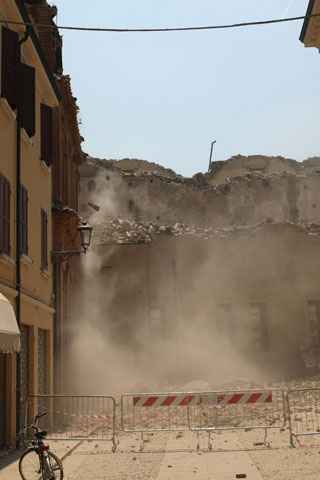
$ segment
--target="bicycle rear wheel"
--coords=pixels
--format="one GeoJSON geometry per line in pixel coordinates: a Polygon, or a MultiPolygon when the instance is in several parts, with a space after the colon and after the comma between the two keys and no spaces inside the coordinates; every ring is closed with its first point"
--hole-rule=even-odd
{"type": "Polygon", "coordinates": [[[63,468],[61,460],[57,456],[51,452],[47,452],[47,457],[42,459],[45,463],[41,469],[40,459],[35,449],[32,448],[26,451],[21,457],[19,461],[19,472],[22,480],[63,480],[63,468]]]}
{"type": "Polygon", "coordinates": [[[63,480],[63,466],[61,460],[53,453],[49,451],[46,458],[44,458],[45,465],[43,467],[43,480],[63,480]]]}

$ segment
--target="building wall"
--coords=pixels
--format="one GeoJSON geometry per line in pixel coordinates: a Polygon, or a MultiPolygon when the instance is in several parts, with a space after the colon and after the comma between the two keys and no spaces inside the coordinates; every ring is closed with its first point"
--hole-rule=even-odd
{"type": "MultiPolygon", "coordinates": [[[[54,131],[53,147],[54,151],[54,158],[52,166],[52,190],[53,222],[52,228],[53,252],[70,251],[80,251],[80,242],[78,228],[79,222],[78,207],[79,173],[78,168],[83,159],[81,147],[82,138],[79,131],[78,118],[78,107],[75,98],[72,93],[71,78],[63,72],[62,55],[62,38],[53,21],[57,13],[57,8],[50,5],[46,0],[36,1],[28,0],[26,3],[30,14],[35,24],[50,25],[50,29],[36,26],[37,31],[44,54],[52,72],[56,73],[56,79],[61,95],[61,101],[59,107],[55,110],[53,119],[54,131]]],[[[71,300],[71,289],[72,271],[75,259],[67,255],[54,255],[54,267],[55,329],[54,346],[56,362],[55,391],[61,393],[64,389],[63,373],[64,369],[64,356],[65,332],[71,300]]]]}
{"type": "MultiPolygon", "coordinates": [[[[220,362],[228,362],[228,356],[235,355],[267,374],[271,372],[279,377],[303,372],[305,368],[304,347],[314,334],[310,306],[312,302],[320,305],[320,289],[318,279],[320,244],[319,236],[312,237],[304,230],[292,225],[266,225],[240,232],[233,232],[220,238],[216,236],[207,241],[193,238],[172,239],[164,235],[154,240],[153,244],[132,246],[100,246],[95,248],[96,261],[99,266],[89,280],[84,277],[83,291],[80,286],[79,311],[74,323],[80,328],[82,316],[90,315],[90,326],[106,337],[106,344],[115,351],[125,351],[143,359],[144,365],[162,363],[166,373],[190,379],[190,362],[186,356],[190,348],[188,341],[192,340],[192,348],[195,352],[203,350],[208,362],[211,343],[213,363],[217,361],[214,352],[221,348],[220,362]],[[162,355],[176,355],[175,366],[170,369],[162,355]]],[[[198,359],[202,355],[196,355],[192,373],[195,379],[204,379],[206,368],[198,359]]],[[[313,347],[317,349],[318,361],[320,335],[313,347]]],[[[318,314],[316,329],[320,334],[320,318],[318,314]]]]}
{"type": "Polygon", "coordinates": [[[225,161],[212,162],[212,166],[211,171],[207,178],[210,185],[219,185],[224,183],[230,179],[241,176],[249,175],[253,173],[260,175],[277,175],[285,173],[295,175],[303,175],[307,173],[315,173],[316,169],[319,169],[319,158],[305,160],[304,162],[299,162],[279,156],[277,157],[269,157],[262,155],[253,155],[249,156],[237,155],[225,161]]]}
{"type": "MultiPolygon", "coordinates": [[[[320,189],[319,159],[310,159],[301,166],[279,159],[262,157],[264,169],[249,172],[235,161],[235,174],[218,185],[210,185],[208,178],[200,175],[192,179],[174,178],[170,179],[156,174],[125,171],[102,163],[98,167],[90,161],[81,168],[80,212],[95,226],[93,263],[97,265],[93,275],[88,266],[83,282],[90,291],[88,304],[98,305],[99,315],[93,312],[91,320],[97,319],[97,329],[101,330],[100,318],[104,321],[107,346],[110,339],[122,350],[130,346],[134,358],[142,352],[149,354],[146,339],[147,334],[154,356],[161,341],[166,342],[172,337],[171,347],[185,343],[186,349],[177,352],[180,371],[184,371],[183,363],[191,341],[195,343],[194,352],[208,350],[208,339],[212,339],[212,345],[224,345],[224,352],[238,352],[242,358],[266,370],[278,371],[282,374],[302,372],[306,365],[306,345],[314,336],[311,331],[311,311],[319,304],[318,263],[319,238],[317,232],[303,226],[307,224],[319,224],[320,189]],[[164,231],[180,222],[189,228],[189,237],[178,237],[152,234],[153,240],[150,244],[132,245],[110,245],[110,239],[121,241],[119,236],[112,237],[113,229],[122,226],[130,233],[148,229],[149,221],[164,231]],[[201,238],[197,238],[197,229],[202,230],[201,238]],[[208,332],[206,336],[198,335],[198,331],[208,332]]],[[[80,310],[75,318],[82,318],[87,298],[85,288],[81,289],[80,310]]],[[[161,362],[161,358],[152,361],[152,355],[145,360],[145,364],[161,362]]],[[[193,378],[202,378],[199,364],[195,354],[198,371],[193,378]]],[[[320,335],[312,349],[319,350],[320,335]]],[[[320,329],[320,318],[317,312],[316,325],[320,329]]]]}
{"type": "MultiPolygon", "coordinates": [[[[49,344],[53,334],[52,284],[51,243],[51,169],[40,161],[40,101],[52,107],[56,107],[58,102],[39,57],[30,38],[22,47],[22,61],[36,69],[36,135],[30,139],[23,129],[21,141],[21,183],[27,188],[29,197],[28,214],[28,256],[21,256],[21,328],[29,326],[31,334],[28,346],[30,350],[29,363],[27,367],[30,383],[29,393],[37,393],[37,333],[39,328],[44,329],[49,340],[48,354],[50,358],[50,368],[47,373],[49,380],[49,391],[51,391],[53,371],[52,349],[49,344]],[[48,215],[48,253],[49,263],[47,271],[41,271],[41,219],[40,212],[41,208],[45,209],[48,215]]],[[[11,194],[10,233],[11,248],[10,255],[0,254],[0,290],[14,305],[17,294],[15,277],[16,271],[16,114],[12,111],[5,98],[0,98],[0,141],[2,154],[0,160],[0,173],[10,182],[11,194]]],[[[6,445],[13,445],[15,441],[16,427],[16,378],[15,365],[16,359],[13,354],[7,361],[7,406],[8,426],[6,434],[6,445]]],[[[0,17],[18,21],[22,20],[14,1],[6,0],[0,6],[0,17]]],[[[22,374],[21,383],[26,381],[22,374]]]]}
{"type": "MultiPolygon", "coordinates": [[[[317,223],[320,215],[320,188],[319,161],[314,161],[313,165],[308,165],[301,170],[282,171],[282,159],[279,167],[269,167],[274,172],[278,169],[280,173],[252,173],[229,178],[223,183],[218,185],[202,184],[193,179],[172,180],[155,175],[145,175],[125,174],[119,169],[98,169],[86,164],[82,167],[80,199],[81,214],[95,222],[100,223],[113,217],[129,218],[143,222],[153,222],[162,225],[179,222],[197,226],[229,227],[235,225],[249,225],[265,221],[305,223],[317,223]],[[93,209],[95,205],[101,209],[98,213],[93,209]]],[[[264,163],[269,159],[264,157],[264,163]]]]}

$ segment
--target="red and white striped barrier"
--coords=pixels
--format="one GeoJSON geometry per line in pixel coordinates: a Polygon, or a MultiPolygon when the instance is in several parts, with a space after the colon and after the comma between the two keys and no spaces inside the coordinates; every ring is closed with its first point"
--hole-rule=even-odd
{"type": "Polygon", "coordinates": [[[178,406],[182,407],[185,406],[194,405],[198,403],[199,397],[194,395],[189,394],[177,395],[149,395],[137,396],[133,398],[134,407],[163,407],[178,406]]]}
{"type": "Polygon", "coordinates": [[[135,408],[144,407],[168,407],[172,406],[179,407],[185,407],[193,405],[209,404],[216,405],[256,404],[257,403],[272,403],[273,398],[272,391],[262,391],[260,392],[247,392],[227,393],[197,394],[181,394],[173,395],[175,394],[161,395],[142,395],[133,397],[133,404],[135,408]]]}

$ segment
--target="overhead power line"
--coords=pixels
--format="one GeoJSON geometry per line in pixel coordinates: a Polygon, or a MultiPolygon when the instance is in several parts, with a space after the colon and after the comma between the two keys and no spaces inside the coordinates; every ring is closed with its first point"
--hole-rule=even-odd
{"type": "Polygon", "coordinates": [[[201,26],[164,27],[156,28],[120,28],[86,27],[76,26],[52,25],[37,23],[30,23],[7,20],[0,20],[0,23],[15,25],[34,26],[43,29],[53,29],[77,31],[93,32],[126,33],[140,33],[163,32],[197,31],[231,29],[255,26],[260,26],[292,22],[308,19],[315,17],[319,17],[320,13],[306,16],[302,16],[282,18],[257,21],[215,25],[201,26]]]}

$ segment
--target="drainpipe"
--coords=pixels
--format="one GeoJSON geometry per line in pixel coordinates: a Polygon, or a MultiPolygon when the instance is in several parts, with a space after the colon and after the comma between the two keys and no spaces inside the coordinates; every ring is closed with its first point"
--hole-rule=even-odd
{"type": "MultiPolygon", "coordinates": [[[[21,96],[21,90],[19,87],[19,93],[16,122],[16,290],[17,294],[16,299],[16,318],[19,327],[21,327],[21,260],[20,256],[21,246],[20,232],[21,216],[20,206],[21,184],[21,131],[22,125],[21,96]]],[[[16,430],[19,435],[21,424],[20,420],[21,410],[21,405],[22,401],[21,396],[21,354],[17,353],[17,369],[16,376],[17,374],[16,387],[16,430]]],[[[21,62],[21,45],[26,42],[30,34],[30,29],[27,27],[24,35],[19,42],[19,57],[18,62],[21,62]]],[[[17,440],[19,443],[19,436],[17,440]]]]}

